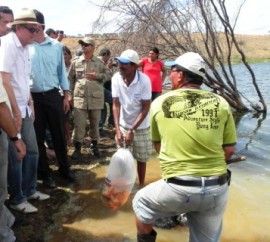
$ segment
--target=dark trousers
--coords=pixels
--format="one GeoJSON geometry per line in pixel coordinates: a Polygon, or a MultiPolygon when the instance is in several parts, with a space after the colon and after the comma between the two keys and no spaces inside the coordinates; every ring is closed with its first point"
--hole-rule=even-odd
{"type": "Polygon", "coordinates": [[[113,113],[112,106],[112,95],[110,90],[104,89],[104,106],[102,110],[101,111],[101,119],[99,123],[99,129],[103,129],[104,126],[106,122],[108,112],[107,111],[106,103],[110,104],[109,105],[110,117],[109,115],[108,121],[109,125],[115,126],[114,125],[113,113]]]}
{"type": "Polygon", "coordinates": [[[160,92],[152,92],[152,99],[151,97],[152,101],[153,101],[163,93],[160,92]]]}
{"type": "Polygon", "coordinates": [[[48,94],[36,93],[31,93],[34,101],[35,115],[35,120],[34,124],[37,140],[39,151],[39,157],[38,172],[39,176],[43,179],[47,179],[49,177],[50,173],[49,165],[46,156],[46,148],[44,144],[46,131],[46,127],[49,127],[55,152],[59,165],[59,170],[64,173],[69,171],[68,159],[67,154],[67,147],[65,134],[64,127],[64,119],[63,98],[57,90],[48,94]]]}

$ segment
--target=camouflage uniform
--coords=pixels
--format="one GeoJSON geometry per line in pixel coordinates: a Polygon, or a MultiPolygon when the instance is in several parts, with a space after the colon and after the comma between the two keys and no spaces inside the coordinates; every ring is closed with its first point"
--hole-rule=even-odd
{"type": "Polygon", "coordinates": [[[84,55],[81,56],[76,57],[72,63],[70,70],[68,74],[68,78],[70,82],[70,94],[73,99],[74,103],[74,123],[75,125],[73,134],[73,138],[74,142],[78,142],[82,143],[85,133],[85,128],[87,123],[87,119],[89,116],[90,126],[90,136],[92,140],[99,140],[99,124],[101,109],[103,109],[104,99],[103,85],[103,81],[111,78],[110,70],[106,67],[102,61],[96,57],[92,57],[92,59],[86,62],[84,55]],[[85,77],[85,73],[96,72],[96,80],[87,80],[85,77]]]}

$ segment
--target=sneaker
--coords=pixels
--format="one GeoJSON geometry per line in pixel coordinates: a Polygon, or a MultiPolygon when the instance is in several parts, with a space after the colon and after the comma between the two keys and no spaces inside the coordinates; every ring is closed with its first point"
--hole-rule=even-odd
{"type": "Polygon", "coordinates": [[[35,193],[28,197],[28,200],[39,200],[41,201],[49,199],[50,197],[49,195],[42,193],[38,191],[35,192],[35,193]]]}
{"type": "Polygon", "coordinates": [[[18,211],[22,213],[34,213],[38,211],[39,210],[30,203],[26,201],[17,205],[10,205],[10,209],[11,208],[18,211]]]}

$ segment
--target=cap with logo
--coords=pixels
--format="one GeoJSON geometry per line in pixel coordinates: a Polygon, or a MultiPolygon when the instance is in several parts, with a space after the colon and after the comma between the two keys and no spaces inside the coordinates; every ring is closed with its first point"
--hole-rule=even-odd
{"type": "Polygon", "coordinates": [[[36,16],[34,10],[25,8],[22,9],[14,14],[14,21],[7,24],[7,25],[9,28],[14,25],[25,24],[36,24],[40,25],[41,24],[37,22],[36,16]]]}
{"type": "Polygon", "coordinates": [[[165,64],[167,66],[171,66],[178,65],[183,67],[191,72],[196,74],[202,77],[205,77],[205,69],[206,69],[204,60],[203,59],[198,53],[190,52],[188,52],[180,56],[174,61],[166,61],[165,64]]]}
{"type": "Polygon", "coordinates": [[[139,60],[139,56],[137,52],[133,50],[129,49],[122,52],[123,53],[119,56],[121,57],[116,57],[116,58],[119,62],[127,64],[129,63],[133,63],[138,64],[140,59],[139,60]]]}
{"type": "Polygon", "coordinates": [[[95,42],[92,38],[88,37],[87,37],[83,38],[83,39],[78,41],[79,44],[88,44],[94,46],[95,46],[95,42]]]}

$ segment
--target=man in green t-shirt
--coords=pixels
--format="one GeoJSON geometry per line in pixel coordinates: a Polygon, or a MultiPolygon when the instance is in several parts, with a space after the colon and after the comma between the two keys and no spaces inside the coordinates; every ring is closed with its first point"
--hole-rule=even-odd
{"type": "Polygon", "coordinates": [[[222,219],[228,197],[228,180],[226,159],[228,161],[235,151],[236,133],[234,121],[229,104],[222,97],[211,92],[200,89],[205,75],[205,65],[201,56],[197,53],[189,52],[172,61],[164,64],[171,67],[170,77],[173,91],[160,96],[152,103],[150,113],[151,124],[150,131],[154,146],[159,155],[162,173],[162,179],[151,184],[140,190],[136,195],[133,201],[133,208],[136,215],[136,222],[138,233],[137,237],[138,241],[155,241],[156,235],[153,225],[157,219],[178,215],[186,212],[190,233],[190,241],[211,242],[219,241],[222,228],[222,219]]]}

